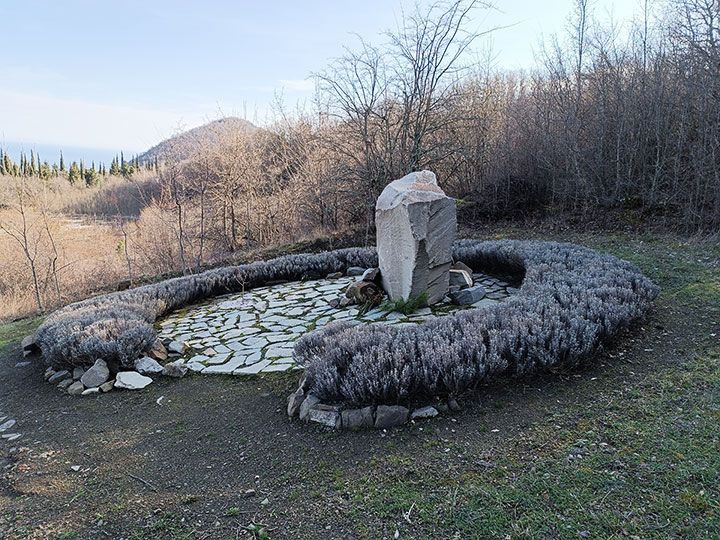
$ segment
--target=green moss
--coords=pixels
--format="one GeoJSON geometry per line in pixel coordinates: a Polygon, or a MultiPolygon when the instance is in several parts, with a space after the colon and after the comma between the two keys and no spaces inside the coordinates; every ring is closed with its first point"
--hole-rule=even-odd
{"type": "Polygon", "coordinates": [[[427,291],[423,291],[420,295],[410,298],[407,300],[400,299],[392,300],[386,300],[380,305],[380,309],[387,312],[395,311],[407,315],[414,314],[417,310],[427,306],[427,301],[428,295],[427,291]]]}

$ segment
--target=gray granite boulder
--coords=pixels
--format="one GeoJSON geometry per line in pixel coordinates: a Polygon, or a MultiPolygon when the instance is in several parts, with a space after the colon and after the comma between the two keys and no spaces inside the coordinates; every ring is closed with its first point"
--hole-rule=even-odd
{"type": "Polygon", "coordinates": [[[429,305],[440,302],[448,291],[452,246],[456,236],[456,207],[454,199],[447,197],[437,183],[435,175],[430,170],[411,173],[387,186],[378,199],[376,206],[377,249],[383,286],[391,299],[406,299],[419,296],[426,291],[429,305]]]}
{"type": "Polygon", "coordinates": [[[142,374],[153,373],[159,373],[163,371],[163,366],[154,359],[148,356],[146,356],[139,359],[135,361],[135,370],[142,374]]]}
{"type": "Polygon", "coordinates": [[[385,428],[400,425],[406,423],[408,419],[409,411],[406,407],[400,406],[394,406],[380,405],[377,409],[375,423],[375,428],[385,428]]]}
{"type": "Polygon", "coordinates": [[[189,368],[186,363],[181,360],[176,360],[176,361],[167,363],[161,371],[162,375],[177,378],[181,378],[185,376],[189,368]]]}
{"type": "Polygon", "coordinates": [[[349,429],[368,428],[373,427],[374,423],[373,412],[373,407],[369,406],[359,409],[350,409],[342,411],[342,425],[343,429],[349,429]]]}
{"type": "Polygon", "coordinates": [[[80,379],[80,380],[86,388],[93,388],[98,387],[109,379],[110,375],[110,371],[106,363],[103,359],[97,359],[94,365],[85,372],[80,379]]]}

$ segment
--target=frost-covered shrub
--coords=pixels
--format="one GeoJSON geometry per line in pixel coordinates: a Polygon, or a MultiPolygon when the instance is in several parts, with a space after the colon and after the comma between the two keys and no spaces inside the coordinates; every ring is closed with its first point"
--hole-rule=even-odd
{"type": "Polygon", "coordinates": [[[522,375],[551,367],[575,365],[598,350],[599,346],[648,311],[659,290],[633,264],[571,244],[509,241],[481,242],[463,240],[454,245],[454,258],[467,264],[477,271],[510,275],[523,280],[520,293],[497,305],[481,309],[464,311],[431,320],[424,324],[398,328],[390,326],[354,326],[347,323],[332,324],[300,339],[295,346],[295,359],[305,366],[311,391],[326,402],[341,401],[358,405],[399,402],[413,396],[460,393],[489,375],[507,373],[522,375]]]}
{"type": "Polygon", "coordinates": [[[36,340],[47,363],[57,368],[91,366],[98,357],[110,362],[118,362],[121,367],[132,368],[135,360],[157,339],[153,324],[158,317],[189,304],[208,298],[261,286],[270,281],[283,280],[317,279],[333,272],[341,271],[350,266],[377,267],[377,257],[374,249],[351,248],[316,254],[289,255],[267,261],[210,270],[201,274],[176,278],[130,290],[95,297],[69,305],[53,313],[37,330],[36,340]]]}

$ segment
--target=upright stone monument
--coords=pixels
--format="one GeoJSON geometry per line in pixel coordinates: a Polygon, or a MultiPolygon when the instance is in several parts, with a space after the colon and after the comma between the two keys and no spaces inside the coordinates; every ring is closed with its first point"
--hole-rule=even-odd
{"type": "Polygon", "coordinates": [[[383,286],[391,299],[407,299],[416,297],[427,291],[428,305],[441,301],[448,291],[452,249],[457,227],[455,200],[446,196],[438,185],[435,174],[428,170],[411,173],[389,184],[383,191],[376,204],[377,247],[383,286]]]}

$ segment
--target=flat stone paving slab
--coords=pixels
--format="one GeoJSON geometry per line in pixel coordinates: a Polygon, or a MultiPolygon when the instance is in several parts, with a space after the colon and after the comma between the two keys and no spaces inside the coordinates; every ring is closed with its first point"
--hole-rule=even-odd
{"type": "Polygon", "coordinates": [[[450,303],[440,303],[407,316],[397,312],[385,312],[376,307],[361,316],[357,306],[333,308],[328,302],[341,296],[349,284],[357,281],[359,277],[293,282],[253,289],[249,291],[218,297],[177,314],[172,315],[158,324],[160,339],[185,342],[190,346],[181,357],[192,364],[192,371],[207,374],[248,375],[267,372],[275,372],[299,368],[292,360],[292,350],[295,342],[304,334],[336,320],[353,320],[366,324],[421,324],[434,317],[441,316],[460,309],[474,309],[504,300],[511,295],[506,282],[488,275],[473,274],[474,281],[485,286],[490,294],[474,305],[461,308],[450,303]]]}

